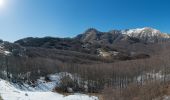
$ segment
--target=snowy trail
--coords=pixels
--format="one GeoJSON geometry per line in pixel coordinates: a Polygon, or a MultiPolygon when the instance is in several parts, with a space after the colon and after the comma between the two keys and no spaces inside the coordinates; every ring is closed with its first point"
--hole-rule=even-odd
{"type": "Polygon", "coordinates": [[[0,95],[2,96],[3,100],[98,100],[98,98],[93,96],[89,97],[91,96],[80,94],[71,95],[67,96],[64,96],[60,94],[52,92],[48,91],[50,92],[34,92],[26,91],[22,91],[16,88],[8,82],[4,80],[0,79],[0,95]]]}

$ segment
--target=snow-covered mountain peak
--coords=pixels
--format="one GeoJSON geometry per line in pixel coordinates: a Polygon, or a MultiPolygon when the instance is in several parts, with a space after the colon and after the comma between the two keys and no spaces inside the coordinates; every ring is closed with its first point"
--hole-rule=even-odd
{"type": "Polygon", "coordinates": [[[170,38],[168,34],[160,32],[159,30],[148,27],[146,27],[142,28],[130,29],[123,32],[123,33],[128,35],[129,36],[135,37],[138,36],[136,37],[141,36],[160,36],[164,38],[170,38]]]}
{"type": "Polygon", "coordinates": [[[161,33],[159,30],[148,27],[143,27],[145,28],[140,28],[136,29],[136,31],[143,32],[148,31],[148,33],[157,34],[157,33],[161,33]]]}
{"type": "Polygon", "coordinates": [[[145,28],[139,28],[126,30],[122,31],[122,33],[128,35],[129,37],[133,37],[137,38],[150,42],[154,42],[155,40],[162,39],[169,39],[170,37],[168,34],[160,32],[159,30],[153,28],[147,27],[143,27],[145,28]]]}

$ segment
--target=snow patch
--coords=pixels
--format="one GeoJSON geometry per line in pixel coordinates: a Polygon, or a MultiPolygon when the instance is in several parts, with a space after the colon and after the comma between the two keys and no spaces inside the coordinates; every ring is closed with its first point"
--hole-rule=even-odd
{"type": "Polygon", "coordinates": [[[170,36],[169,35],[165,33],[161,33],[159,30],[147,27],[143,27],[145,28],[139,28],[127,30],[122,31],[122,34],[125,34],[131,37],[135,37],[142,38],[146,37],[150,38],[155,37],[166,38],[170,38],[170,36]]]}
{"type": "Polygon", "coordinates": [[[75,94],[67,96],[66,96],[56,93],[49,91],[45,92],[33,91],[35,92],[29,91],[22,91],[16,88],[11,84],[8,82],[4,80],[0,79],[0,95],[2,96],[3,100],[98,100],[98,98],[93,96],[90,96],[82,94],[75,94]]]}

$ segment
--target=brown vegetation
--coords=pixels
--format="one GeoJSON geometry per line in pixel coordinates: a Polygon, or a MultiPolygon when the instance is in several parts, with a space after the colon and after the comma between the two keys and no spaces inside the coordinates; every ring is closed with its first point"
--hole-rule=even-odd
{"type": "MultiPolygon", "coordinates": [[[[73,74],[77,74],[78,76],[82,78],[82,82],[87,82],[88,89],[87,93],[102,93],[103,99],[110,100],[151,100],[155,98],[160,97],[166,94],[170,94],[165,89],[170,80],[168,76],[170,73],[170,62],[169,64],[170,56],[169,45],[163,45],[162,43],[161,48],[157,49],[157,53],[149,58],[145,59],[141,59],[122,61],[112,62],[107,59],[102,59],[96,56],[79,53],[72,51],[66,52],[68,51],[54,50],[48,50],[40,48],[34,49],[36,48],[29,48],[27,52],[27,56],[22,56],[18,57],[14,56],[10,56],[5,59],[1,55],[0,60],[0,67],[1,71],[7,71],[7,65],[8,67],[8,71],[12,74],[11,81],[35,81],[41,76],[47,76],[50,74],[60,72],[68,72],[73,74]],[[162,79],[155,77],[157,76],[152,77],[152,75],[158,74],[156,73],[160,73],[162,79]],[[147,73],[152,74],[146,77],[147,73]]],[[[77,88],[77,80],[71,80],[66,77],[62,82],[61,88],[55,90],[60,91],[66,92],[68,87],[70,87],[77,92],[85,92],[80,89],[82,88],[77,88]]],[[[1,73],[1,77],[5,78],[5,74],[1,73]]]]}

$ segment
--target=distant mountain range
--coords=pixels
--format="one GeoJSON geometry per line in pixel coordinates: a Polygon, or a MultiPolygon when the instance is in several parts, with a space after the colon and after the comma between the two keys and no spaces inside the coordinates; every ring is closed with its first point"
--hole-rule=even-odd
{"type": "Polygon", "coordinates": [[[88,29],[84,33],[80,34],[73,38],[56,38],[52,37],[36,38],[30,37],[18,40],[13,43],[10,43],[1,41],[0,51],[4,50],[7,54],[7,51],[12,53],[13,54],[20,56],[43,57],[49,57],[49,52],[52,56],[53,51],[58,53],[53,58],[62,60],[56,56],[62,56],[60,55],[67,57],[65,58],[71,59],[72,57],[76,57],[76,59],[81,59],[83,63],[85,61],[90,62],[97,59],[97,61],[102,59],[106,59],[110,61],[120,60],[124,60],[141,59],[150,57],[153,53],[158,52],[154,49],[157,44],[169,41],[170,37],[170,35],[166,33],[163,33],[156,29],[146,27],[144,28],[131,29],[121,30],[114,30],[107,32],[101,32],[96,29],[92,28],[88,29]],[[86,55],[86,58],[83,57],[86,55]]]}
{"type": "Polygon", "coordinates": [[[123,30],[114,30],[107,32],[101,32],[97,30],[92,28],[87,30],[86,32],[82,34],[77,36],[76,38],[77,38],[84,42],[92,42],[90,43],[96,42],[107,43],[112,44],[117,42],[130,40],[134,41],[133,39],[143,42],[148,43],[153,43],[166,40],[170,38],[170,36],[168,34],[160,32],[161,31],[152,28],[146,27],[144,28],[131,29],[123,30]]]}

